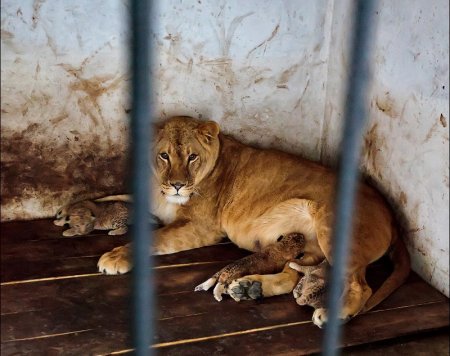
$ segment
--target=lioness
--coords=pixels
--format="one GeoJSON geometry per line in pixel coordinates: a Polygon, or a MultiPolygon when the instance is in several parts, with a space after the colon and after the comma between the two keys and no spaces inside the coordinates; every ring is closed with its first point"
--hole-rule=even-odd
{"type": "MultiPolygon", "coordinates": [[[[331,231],[333,220],[335,174],[332,170],[305,159],[272,149],[258,149],[243,144],[220,132],[218,124],[212,121],[201,121],[188,117],[173,117],[155,129],[152,163],[153,175],[153,213],[166,225],[155,231],[150,253],[157,255],[168,254],[215,244],[226,236],[239,247],[256,252],[276,242],[280,236],[292,233],[302,233],[305,239],[304,254],[300,262],[304,265],[315,265],[326,259],[333,265],[331,253],[331,231]]],[[[358,190],[349,265],[346,274],[346,281],[340,318],[345,320],[375,306],[402,284],[409,272],[410,265],[408,253],[403,242],[398,236],[392,213],[380,194],[368,185],[361,183],[358,190]],[[366,267],[388,251],[394,263],[394,272],[373,295],[365,279],[366,267]]],[[[107,274],[127,273],[131,268],[130,244],[113,249],[102,256],[97,264],[100,271],[107,274]]],[[[327,321],[326,309],[318,309],[313,317],[314,323],[320,326],[327,321]]],[[[270,285],[278,283],[272,274],[271,278],[259,280],[271,291],[270,285]]],[[[213,286],[216,281],[211,279],[202,284],[205,290],[213,286]]],[[[280,282],[294,274],[279,273],[280,282]]],[[[215,288],[220,291],[228,287],[218,283],[215,288]]],[[[286,283],[290,290],[277,291],[287,293],[292,291],[292,283],[286,283]]]]}

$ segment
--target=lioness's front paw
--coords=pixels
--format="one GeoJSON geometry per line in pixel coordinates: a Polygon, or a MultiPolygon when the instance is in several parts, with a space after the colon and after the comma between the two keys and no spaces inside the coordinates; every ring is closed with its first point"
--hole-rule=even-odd
{"type": "Polygon", "coordinates": [[[262,284],[258,281],[254,281],[250,279],[241,278],[234,281],[228,286],[227,291],[230,296],[236,301],[247,300],[252,300],[259,299],[263,297],[262,284]]]}
{"type": "Polygon", "coordinates": [[[112,251],[106,253],[101,256],[97,264],[99,272],[109,275],[123,274],[128,272],[132,269],[131,254],[130,247],[126,246],[115,247],[112,251]]]}

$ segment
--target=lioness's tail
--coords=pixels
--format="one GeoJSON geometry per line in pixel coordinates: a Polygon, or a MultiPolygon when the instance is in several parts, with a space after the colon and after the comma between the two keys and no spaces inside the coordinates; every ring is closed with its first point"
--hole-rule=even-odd
{"type": "Polygon", "coordinates": [[[94,200],[94,202],[99,202],[118,201],[127,202],[131,203],[132,201],[132,196],[128,194],[124,194],[120,195],[113,195],[100,198],[94,200]]]}
{"type": "Polygon", "coordinates": [[[393,263],[394,267],[393,272],[381,286],[368,300],[363,308],[363,312],[369,311],[380,303],[404,283],[408,276],[410,271],[410,259],[409,254],[403,241],[399,236],[392,247],[392,250],[389,255],[393,263]]]}

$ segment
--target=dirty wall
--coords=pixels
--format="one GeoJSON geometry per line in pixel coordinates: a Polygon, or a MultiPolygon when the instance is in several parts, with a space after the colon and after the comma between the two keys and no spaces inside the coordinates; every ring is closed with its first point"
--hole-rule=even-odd
{"type": "Polygon", "coordinates": [[[71,197],[99,195],[118,192],[125,189],[123,182],[126,170],[124,155],[127,137],[126,114],[129,109],[126,89],[128,80],[125,49],[126,39],[124,15],[126,9],[123,3],[115,1],[1,1],[1,170],[2,220],[37,218],[51,216],[58,206],[71,197]]]}
{"type": "MultiPolygon", "coordinates": [[[[350,1],[321,0],[317,1],[179,1],[160,1],[152,23],[158,23],[152,42],[157,54],[154,65],[156,117],[164,118],[178,113],[217,120],[224,130],[250,143],[281,148],[330,165],[335,165],[343,117],[341,104],[348,65],[347,47],[350,1]]],[[[130,111],[126,54],[128,1],[103,1],[81,0],[75,2],[8,0],[1,3],[2,90],[1,95],[2,127],[1,155],[2,165],[2,220],[48,217],[66,200],[75,196],[94,196],[123,192],[126,188],[127,115],[130,111]]],[[[377,14],[379,25],[375,40],[374,84],[370,94],[370,122],[365,140],[362,169],[390,199],[407,227],[406,237],[416,271],[438,288],[448,294],[448,19],[447,1],[381,1],[377,14]]]]}
{"type": "MultiPolygon", "coordinates": [[[[449,143],[449,24],[448,20],[449,4],[448,0],[427,1],[423,0],[380,1],[375,16],[379,26],[374,40],[373,71],[373,83],[369,95],[369,120],[363,145],[362,170],[379,189],[384,192],[395,208],[404,227],[404,237],[412,256],[413,269],[442,292],[449,296],[449,143]]],[[[339,133],[343,122],[342,102],[349,60],[348,56],[344,50],[348,37],[347,17],[350,12],[350,0],[335,1],[332,27],[325,111],[324,138],[320,159],[326,163],[334,163],[339,142],[339,133]]]]}

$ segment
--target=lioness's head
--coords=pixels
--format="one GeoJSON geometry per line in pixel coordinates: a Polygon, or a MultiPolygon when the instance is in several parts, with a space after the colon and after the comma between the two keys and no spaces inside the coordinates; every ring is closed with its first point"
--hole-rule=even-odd
{"type": "Polygon", "coordinates": [[[155,136],[153,169],[161,192],[169,203],[185,204],[196,191],[198,184],[211,172],[215,165],[219,151],[219,125],[212,121],[202,121],[187,117],[175,117],[168,120],[162,125],[156,129],[155,136]]]}

